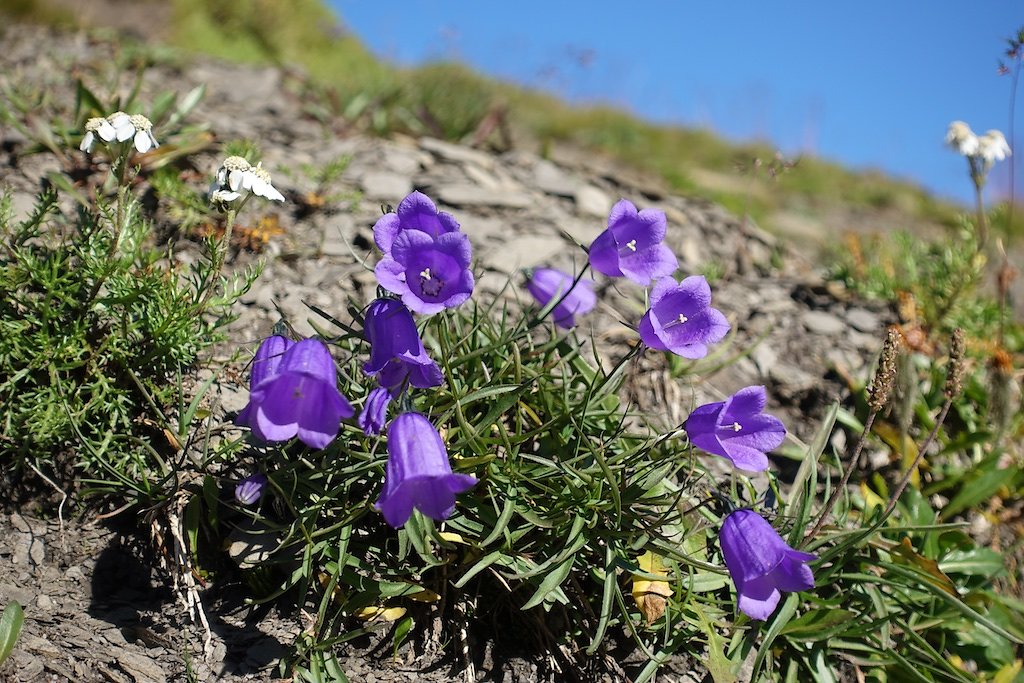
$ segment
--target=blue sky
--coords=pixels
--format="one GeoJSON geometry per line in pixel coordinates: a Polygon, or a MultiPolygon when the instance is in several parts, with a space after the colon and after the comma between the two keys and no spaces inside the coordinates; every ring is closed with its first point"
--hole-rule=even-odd
{"type": "MultiPolygon", "coordinates": [[[[963,1],[939,0],[784,1],[776,3],[656,1],[627,3],[593,0],[589,2],[522,0],[507,2],[439,0],[368,1],[329,0],[345,25],[377,54],[401,66],[440,58],[456,58],[489,75],[553,91],[572,101],[612,103],[650,120],[706,128],[732,140],[766,139],[787,154],[811,153],[858,168],[876,168],[919,183],[942,195],[967,202],[972,195],[964,160],[942,146],[948,122],[962,118],[978,133],[994,127],[1008,133],[1011,77],[996,74],[1006,39],[1024,25],[1024,0],[963,1]]],[[[1006,162],[990,178],[990,191],[1003,197],[1009,192],[1006,162]]],[[[1024,140],[1024,103],[1018,103],[1017,125],[1024,140]]],[[[1018,172],[1018,196],[1024,187],[1018,172]]]]}

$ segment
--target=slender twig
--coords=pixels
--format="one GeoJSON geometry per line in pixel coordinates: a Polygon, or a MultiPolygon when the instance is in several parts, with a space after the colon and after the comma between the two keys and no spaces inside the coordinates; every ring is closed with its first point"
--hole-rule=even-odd
{"type": "Polygon", "coordinates": [[[26,461],[30,468],[42,479],[57,491],[62,497],[61,501],[58,507],[58,512],[59,528],[61,536],[62,544],[64,540],[64,526],[63,509],[68,497],[68,493],[59,486],[51,479],[38,469],[31,461],[26,461]]]}

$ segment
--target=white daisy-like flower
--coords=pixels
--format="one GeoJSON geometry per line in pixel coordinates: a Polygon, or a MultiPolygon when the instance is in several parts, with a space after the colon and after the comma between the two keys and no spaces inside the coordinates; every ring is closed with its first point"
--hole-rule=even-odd
{"type": "Polygon", "coordinates": [[[244,187],[246,177],[251,168],[250,164],[243,157],[237,156],[228,156],[222,163],[216,174],[216,178],[215,185],[221,188],[229,188],[232,192],[237,192],[242,189],[248,189],[248,187],[244,187]]]}
{"type": "Polygon", "coordinates": [[[152,133],[152,123],[148,118],[142,115],[133,115],[129,117],[129,122],[135,131],[133,142],[136,149],[139,153],[145,153],[152,149],[159,147],[159,145],[152,133]]]}
{"type": "Polygon", "coordinates": [[[243,180],[243,187],[250,190],[255,194],[274,201],[285,201],[284,197],[271,183],[271,174],[262,167],[260,162],[246,173],[243,180]]]}
{"type": "Polygon", "coordinates": [[[973,156],[977,154],[979,150],[979,138],[973,132],[967,124],[961,121],[953,121],[949,126],[945,140],[947,145],[962,155],[967,156],[973,156]]]}
{"type": "Polygon", "coordinates": [[[100,117],[95,117],[87,120],[85,126],[85,133],[79,147],[81,151],[91,153],[95,145],[97,137],[104,140],[113,139],[114,133],[114,128],[106,118],[100,117]]]}
{"type": "Polygon", "coordinates": [[[978,138],[979,146],[977,153],[988,165],[992,165],[995,161],[1002,161],[1011,155],[1011,150],[1003,134],[998,130],[990,130],[978,138]]]}

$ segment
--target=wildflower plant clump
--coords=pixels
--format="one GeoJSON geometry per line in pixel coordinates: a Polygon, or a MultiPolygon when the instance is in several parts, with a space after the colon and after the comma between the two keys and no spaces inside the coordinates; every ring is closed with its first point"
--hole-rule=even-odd
{"type": "MultiPolygon", "coordinates": [[[[634,590],[634,607],[623,598],[623,576],[642,582],[641,556],[671,568],[683,584],[698,577],[708,588],[691,592],[670,610],[769,619],[781,593],[811,589],[809,554],[778,546],[779,532],[741,501],[707,497],[715,479],[702,452],[723,457],[748,470],[767,469],[767,453],[781,444],[786,428],[766,410],[765,388],[749,386],[725,402],[695,407],[688,423],[663,433],[623,426],[637,416],[619,402],[618,392],[633,361],[640,353],[666,351],[691,359],[704,357],[731,329],[725,314],[711,306],[711,288],[703,277],[672,278],[678,262],[663,243],[667,225],[663,212],[619,201],[609,218],[609,228],[589,247],[588,265],[649,286],[650,310],[635,322],[637,341],[611,372],[585,359],[586,343],[573,332],[598,303],[587,267],[577,275],[545,267],[526,272],[522,287],[537,305],[526,308],[474,292],[471,233],[421,193],[413,192],[374,225],[379,295],[348,324],[330,317],[321,341],[268,337],[258,347],[252,365],[250,402],[235,421],[252,429],[251,449],[242,459],[268,478],[261,510],[295,511],[263,520],[278,536],[277,562],[302,562],[279,589],[327,583],[341,592],[339,612],[325,593],[319,600],[328,617],[303,650],[309,664],[331,660],[324,640],[346,615],[396,609],[410,624],[417,601],[448,615],[475,595],[479,620],[501,619],[530,625],[541,613],[556,612],[565,630],[542,637],[548,646],[569,645],[579,658],[600,649],[610,628],[668,628],[671,613],[641,608],[646,598],[634,590]],[[317,344],[313,385],[287,378],[295,348],[317,344]],[[313,441],[303,436],[304,401],[320,426],[313,441]],[[352,398],[359,416],[329,408],[341,394],[352,398]],[[792,579],[781,558],[805,560],[792,579]],[[339,364],[343,387],[335,389],[334,364],[339,364]],[[736,523],[747,512],[761,524],[736,523]]],[[[242,482],[235,498],[249,506],[256,486],[242,482]]]]}
{"type": "MultiPolygon", "coordinates": [[[[223,327],[233,319],[232,305],[258,275],[255,269],[232,275],[222,273],[212,251],[189,266],[178,266],[155,240],[152,222],[135,187],[149,178],[143,159],[164,151],[157,140],[162,135],[147,115],[107,109],[84,85],[78,84],[82,106],[81,139],[68,140],[67,152],[87,184],[79,190],[60,174],[53,174],[28,217],[15,221],[10,195],[0,196],[0,287],[5,292],[0,309],[0,403],[5,411],[0,460],[16,482],[42,477],[53,480],[77,466],[90,490],[123,494],[129,490],[134,501],[153,503],[171,496],[175,462],[201,417],[197,401],[186,400],[180,385],[214,344],[224,339],[223,327]],[[78,211],[66,211],[65,202],[73,197],[81,205],[78,211]]],[[[167,97],[154,120],[182,119],[201,96],[201,91],[174,111],[175,97],[167,97]]],[[[139,107],[137,102],[122,102],[126,109],[139,107]]]]}

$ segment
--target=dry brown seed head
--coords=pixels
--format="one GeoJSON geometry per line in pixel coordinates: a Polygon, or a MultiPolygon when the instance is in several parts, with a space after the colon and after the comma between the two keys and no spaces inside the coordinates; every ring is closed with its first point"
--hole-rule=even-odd
{"type": "Polygon", "coordinates": [[[886,339],[883,345],[878,367],[869,387],[869,407],[874,412],[879,412],[886,404],[896,376],[896,362],[902,342],[902,336],[896,327],[891,326],[888,330],[886,339]]]}

